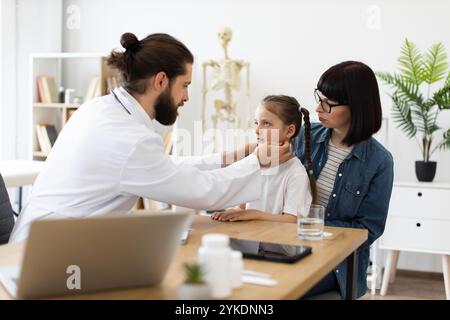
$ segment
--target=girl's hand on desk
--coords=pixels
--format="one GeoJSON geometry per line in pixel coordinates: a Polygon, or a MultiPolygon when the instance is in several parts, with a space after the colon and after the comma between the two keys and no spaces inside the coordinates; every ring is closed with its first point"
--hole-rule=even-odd
{"type": "Polygon", "coordinates": [[[234,209],[230,209],[223,211],[216,212],[210,217],[214,220],[223,221],[236,221],[251,220],[258,219],[259,217],[259,211],[255,210],[244,210],[238,209],[232,208],[234,209]]]}

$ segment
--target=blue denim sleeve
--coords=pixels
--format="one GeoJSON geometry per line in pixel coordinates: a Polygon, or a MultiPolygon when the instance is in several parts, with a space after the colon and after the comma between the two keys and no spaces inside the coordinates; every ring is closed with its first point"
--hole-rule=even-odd
{"type": "Polygon", "coordinates": [[[346,221],[334,219],[327,219],[325,223],[328,226],[342,227],[359,228],[363,228],[368,230],[368,245],[370,245],[383,234],[385,226],[393,184],[393,160],[391,154],[388,152],[386,158],[381,163],[370,184],[368,192],[364,199],[363,199],[355,218],[349,221],[346,221]]]}

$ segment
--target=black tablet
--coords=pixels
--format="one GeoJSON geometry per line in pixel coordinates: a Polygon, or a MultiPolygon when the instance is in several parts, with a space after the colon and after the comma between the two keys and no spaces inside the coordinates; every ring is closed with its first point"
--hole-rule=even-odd
{"type": "Polygon", "coordinates": [[[230,238],[230,245],[233,250],[242,251],[243,257],[253,259],[265,260],[288,263],[293,263],[298,261],[311,253],[311,247],[298,245],[290,245],[277,243],[273,243],[249,240],[245,240],[233,238],[230,238]]]}

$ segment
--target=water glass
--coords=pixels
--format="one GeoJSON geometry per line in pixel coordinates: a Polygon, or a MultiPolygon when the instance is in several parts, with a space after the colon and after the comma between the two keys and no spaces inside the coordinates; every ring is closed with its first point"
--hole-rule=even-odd
{"type": "Polygon", "coordinates": [[[297,222],[297,238],[304,240],[321,240],[323,236],[324,222],[324,218],[325,208],[320,205],[312,204],[309,210],[306,215],[298,215],[297,222]]]}

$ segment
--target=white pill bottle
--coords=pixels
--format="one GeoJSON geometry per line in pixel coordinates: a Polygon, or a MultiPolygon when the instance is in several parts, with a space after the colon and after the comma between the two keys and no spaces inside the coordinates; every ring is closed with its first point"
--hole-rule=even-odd
{"type": "Polygon", "coordinates": [[[231,280],[232,288],[235,289],[242,287],[242,281],[241,279],[244,265],[243,264],[243,257],[242,252],[233,250],[231,252],[231,275],[232,279],[231,280]]]}
{"type": "Polygon", "coordinates": [[[205,273],[205,281],[209,284],[213,298],[225,298],[231,295],[232,286],[231,279],[231,249],[229,246],[229,237],[224,234],[207,234],[202,237],[202,244],[198,251],[198,262],[202,267],[205,273]]]}

